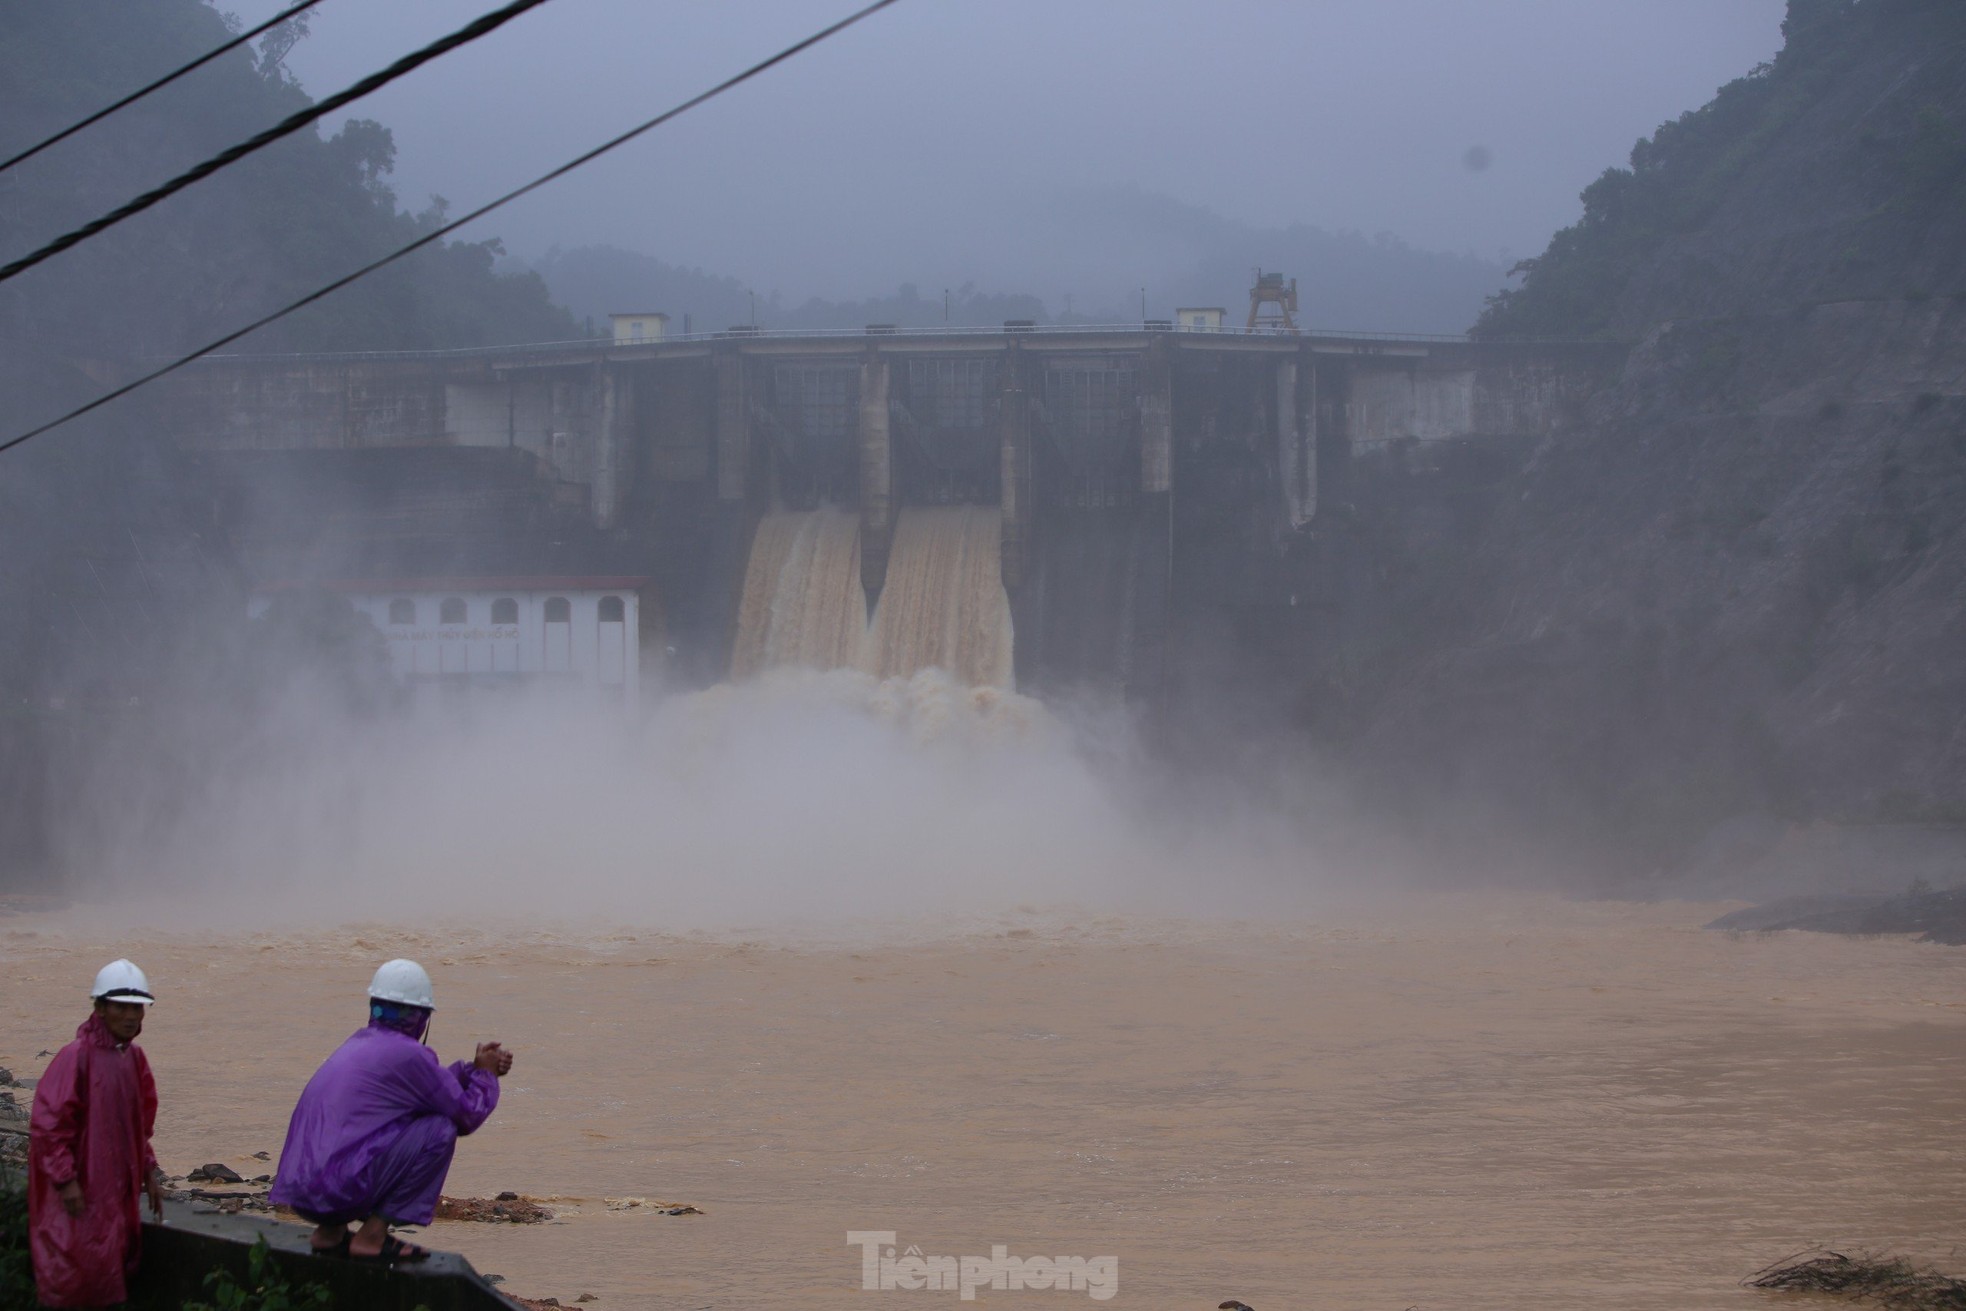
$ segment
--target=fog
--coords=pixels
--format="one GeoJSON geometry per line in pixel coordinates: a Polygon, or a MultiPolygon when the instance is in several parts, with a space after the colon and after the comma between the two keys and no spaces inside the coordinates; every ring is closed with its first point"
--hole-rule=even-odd
{"type": "Polygon", "coordinates": [[[1237,916],[1310,909],[1342,887],[1325,867],[1303,798],[1288,817],[1264,789],[1171,776],[1149,762],[1124,715],[1088,704],[1047,705],[1016,693],[962,686],[938,670],[882,681],[852,670],[779,669],[740,684],[652,698],[646,718],[600,713],[589,698],[546,690],[446,704],[398,698],[387,715],[352,715],[347,700],[303,669],[257,707],[215,711],[217,723],[169,725],[170,747],[133,742],[97,753],[70,797],[59,839],[71,894],[99,922],[179,929],[317,923],[522,920],[537,924],[601,918],[674,931],[956,934],[1003,911],[1237,916]],[[157,770],[167,753],[180,769],[157,770]]]}
{"type": "MultiPolygon", "coordinates": [[[[1056,310],[1137,313],[1142,289],[1158,312],[1205,288],[1170,284],[1219,250],[1231,265],[1208,283],[1226,304],[1244,293],[1247,264],[1288,258],[1280,235],[1295,225],[1393,238],[1422,250],[1473,254],[1498,267],[1534,253],[1577,214],[1577,192],[1660,123],[1694,107],[1778,48],[1782,0],[1629,0],[1581,5],[1565,0],[1376,0],[1372,3],[1179,3],[911,0],[485,222],[515,255],[535,259],[552,248],[604,243],[743,280],[762,296],[848,298],[888,293],[901,283],[1038,294],[1056,310]],[[1111,223],[1115,187],[1146,198],[1118,242],[1111,223]],[[1273,238],[1235,241],[1197,228],[1196,215],[1273,238]]],[[[846,12],[849,5],[787,0],[731,5],[615,0],[550,5],[356,105],[353,113],[389,124],[400,148],[395,186],[409,204],[440,193],[457,209],[477,203],[704,88],[846,12]]],[[[310,93],[323,96],[476,14],[474,0],[338,0],[320,9],[287,64],[310,93]]],[[[233,6],[248,21],[276,11],[273,0],[233,6]]]]}
{"type": "MultiPolygon", "coordinates": [[[[487,900],[697,921],[775,910],[808,915],[927,913],[1032,898],[1193,908],[1271,905],[1279,887],[1314,897],[1346,850],[1341,801],[1289,734],[1312,718],[1310,679],[1280,656],[1295,590],[1271,567],[1310,537],[1276,532],[1261,467],[1266,393],[1243,383],[1192,489],[1218,499],[1206,544],[1271,591],[1268,682],[1234,659],[1197,662],[1183,704],[1183,772],[1132,738],[1135,722],[1074,703],[1018,701],[1017,730],[955,708],[968,693],[885,689],[846,673],[775,687],[703,692],[700,677],[651,719],[612,729],[526,703],[467,721],[377,722],[268,673],[322,653],[267,653],[231,627],[272,580],[481,574],[709,574],[708,546],[662,535],[671,503],[604,526],[575,464],[521,450],[463,450],[455,428],[374,436],[371,450],[329,425],[292,440],[318,447],[283,474],[249,448],[288,439],[190,430],[183,391],[58,431],[0,466],[12,540],[0,596],[26,617],[0,646],[9,704],[30,708],[1,755],[27,837],[4,854],[41,884],[76,893],[171,890],[175,912],[398,903],[422,913],[487,900]],[[1192,727],[1213,719],[1234,769],[1192,727]]],[[[1303,278],[1313,324],[1424,332],[1465,328],[1511,260],[1576,216],[1576,193],[1633,141],[1775,52],[1781,2],[1627,4],[1433,3],[1205,6],[907,1],[461,235],[549,273],[607,245],[666,275],[678,268],[708,302],[621,305],[645,290],[590,258],[580,293],[491,276],[492,250],[463,245],[423,252],[248,344],[269,351],[414,349],[573,335],[579,317],[635,307],[701,315],[716,328],[756,297],[781,327],[813,296],[933,317],[944,287],[978,322],[1025,316],[1027,303],[1082,321],[1164,314],[1178,303],[1231,306],[1233,319],[1252,265],[1303,278]]],[[[840,14],[818,3],[743,7],[566,1],[542,9],[0,290],[8,398],[33,420],[256,316],[399,241],[438,195],[468,208],[727,76],[840,14]]],[[[8,178],[0,212],[9,251],[49,237],[260,125],[299,91],[244,53],[32,162],[8,178]]],[[[90,11],[40,32],[71,106],[21,79],[9,150],[159,71],[160,52],[90,11]]],[[[326,95],[477,11],[449,0],[406,8],[333,0],[286,55],[287,72],[326,95]]],[[[1189,580],[1193,651],[1240,639],[1207,579],[1189,580]]],[[[648,493],[674,497],[676,517],[731,507],[699,470],[648,493]]],[[[1098,569],[1132,569],[1126,586],[1154,590],[1120,549],[1082,552],[1084,595],[1110,590],[1098,569]]],[[[183,3],[174,37],[204,49],[219,20],[183,3]]]]}

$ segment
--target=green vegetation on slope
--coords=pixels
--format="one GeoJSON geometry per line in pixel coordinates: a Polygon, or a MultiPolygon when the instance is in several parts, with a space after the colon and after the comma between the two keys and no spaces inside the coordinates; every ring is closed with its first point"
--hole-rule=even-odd
{"type": "Polygon", "coordinates": [[[1816,301],[1966,292],[1959,256],[1961,199],[1966,196],[1966,104],[1944,52],[1966,38],[1966,8],[1948,0],[1790,0],[1781,55],[1720,89],[1714,99],[1635,143],[1628,168],[1611,168],[1582,192],[1583,218],[1555,235],[1545,253],[1516,265],[1523,284],[1492,296],[1474,331],[1481,335],[1639,332],[1661,318],[1779,308],[1816,301]],[[1879,101],[1850,94],[1877,83],[1865,70],[1889,64],[1905,85],[1879,101]]]}
{"type": "Polygon", "coordinates": [[[29,1311],[38,1305],[28,1247],[25,1170],[0,1161],[0,1311],[29,1311]]]}
{"type": "MultiPolygon", "coordinates": [[[[403,211],[386,182],[396,150],[389,130],[358,118],[329,138],[307,129],[0,288],[0,334],[37,354],[107,358],[182,350],[271,309],[427,231],[443,212],[439,199],[419,214],[403,211]]],[[[26,251],[306,105],[308,97],[274,60],[241,49],[12,170],[0,182],[0,250],[26,251]]],[[[137,6],[90,0],[51,5],[25,0],[0,0],[0,150],[10,154],[227,39],[237,21],[200,0],[156,0],[137,6]]],[[[261,334],[249,344],[260,349],[410,348],[473,345],[571,335],[572,319],[552,304],[538,277],[495,275],[496,241],[436,245],[261,334]]]]}

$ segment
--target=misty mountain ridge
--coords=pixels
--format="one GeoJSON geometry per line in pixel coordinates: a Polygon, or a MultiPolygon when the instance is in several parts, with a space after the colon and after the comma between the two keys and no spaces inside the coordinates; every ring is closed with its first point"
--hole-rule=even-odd
{"type": "MultiPolygon", "coordinates": [[[[756,289],[756,320],[767,328],[857,328],[873,322],[925,328],[945,323],[943,291],[948,290],[947,322],[960,326],[996,326],[1009,317],[1041,322],[1137,322],[1145,289],[1147,317],[1165,318],[1183,306],[1221,306],[1234,322],[1243,316],[1256,267],[1298,279],[1305,326],[1388,332],[1454,333],[1466,330],[1507,273],[1501,259],[1421,250],[1388,233],[1333,232],[1305,223],[1266,229],[1229,219],[1202,206],[1125,186],[1064,193],[993,226],[1000,241],[950,255],[967,266],[1028,269],[1026,286],[998,292],[980,290],[968,274],[940,280],[906,274],[895,292],[852,299],[791,301],[776,290],[756,289]]],[[[738,277],[673,264],[647,253],[597,245],[551,250],[534,261],[511,259],[506,267],[537,272],[573,316],[603,326],[610,312],[662,311],[679,332],[686,314],[697,332],[752,321],[752,288],[738,277]]]]}
{"type": "Polygon", "coordinates": [[[1302,221],[1278,228],[1243,223],[1200,205],[1128,186],[1065,193],[1021,216],[1029,225],[1019,244],[1033,251],[1034,276],[1049,279],[1083,306],[1115,306],[1117,322],[1136,318],[1143,279],[1154,317],[1180,306],[1222,306],[1237,320],[1246,310],[1253,272],[1258,267],[1298,279],[1302,308],[1299,318],[1307,326],[1364,331],[1458,333],[1472,324],[1485,298],[1503,284],[1507,267],[1500,259],[1419,249],[1388,231],[1369,236],[1353,230],[1330,230],[1302,221]]]}

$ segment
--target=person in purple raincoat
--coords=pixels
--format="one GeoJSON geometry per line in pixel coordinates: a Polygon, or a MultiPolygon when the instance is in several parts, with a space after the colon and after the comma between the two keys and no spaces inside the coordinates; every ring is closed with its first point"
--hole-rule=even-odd
{"type": "Polygon", "coordinates": [[[294,1112],[269,1200],[288,1207],[317,1226],[310,1242],[316,1252],[392,1264],[425,1260],[429,1251],[389,1235],[390,1225],[427,1225],[431,1221],[459,1136],[473,1133],[489,1116],[499,1100],[499,1080],[511,1069],[513,1057],[496,1042],[479,1044],[474,1059],[442,1067],[423,1039],[434,1004],[429,976],[415,961],[395,960],[380,966],[369,989],[370,1019],[321,1065],[303,1091],[294,1112]]]}

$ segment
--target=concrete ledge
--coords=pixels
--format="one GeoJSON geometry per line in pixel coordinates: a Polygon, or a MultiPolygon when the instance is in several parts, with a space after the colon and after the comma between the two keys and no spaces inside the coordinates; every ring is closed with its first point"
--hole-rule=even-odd
{"type": "Polygon", "coordinates": [[[167,1202],[163,1224],[144,1224],[142,1266],[131,1290],[133,1307],[176,1310],[188,1301],[210,1299],[203,1280],[212,1269],[226,1268],[243,1282],[247,1268],[247,1255],[258,1238],[265,1238],[283,1277],[294,1283],[323,1283],[333,1292],[334,1306],[380,1311],[516,1311],[519,1305],[495,1290],[460,1255],[435,1251],[427,1262],[395,1269],[315,1255],[308,1250],[308,1228],[249,1215],[221,1214],[206,1204],[167,1202]]]}

